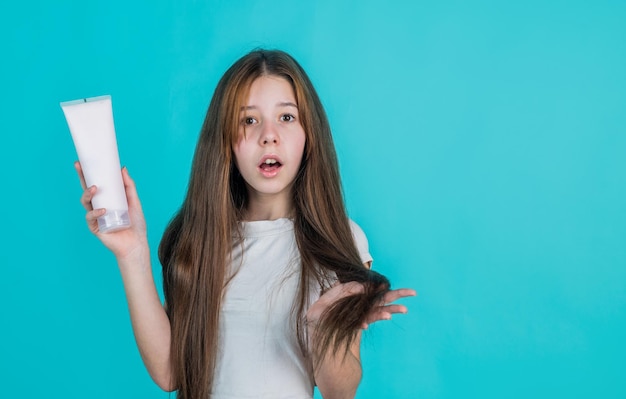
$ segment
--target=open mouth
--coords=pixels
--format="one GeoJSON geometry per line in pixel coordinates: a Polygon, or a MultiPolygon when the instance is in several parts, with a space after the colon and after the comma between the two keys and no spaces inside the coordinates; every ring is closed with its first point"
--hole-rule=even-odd
{"type": "Polygon", "coordinates": [[[282,165],[279,161],[273,158],[268,158],[259,165],[259,167],[262,171],[266,172],[270,172],[278,170],[282,165]]]}

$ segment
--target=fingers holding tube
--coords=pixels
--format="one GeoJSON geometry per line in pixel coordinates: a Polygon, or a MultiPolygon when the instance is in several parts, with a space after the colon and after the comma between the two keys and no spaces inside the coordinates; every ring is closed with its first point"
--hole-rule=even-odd
{"type": "Polygon", "coordinates": [[[80,199],[81,204],[87,211],[85,216],[89,230],[96,235],[99,231],[97,219],[106,213],[106,209],[102,208],[98,209],[93,209],[92,200],[97,191],[97,187],[94,185],[87,187],[83,172],[80,164],[77,160],[74,165],[78,175],[83,192],[80,199]]]}
{"type": "Polygon", "coordinates": [[[81,196],[80,201],[84,208],[88,211],[92,211],[93,209],[92,200],[97,191],[97,187],[96,186],[92,186],[84,190],[81,196]]]}
{"type": "Polygon", "coordinates": [[[99,231],[98,226],[97,219],[105,214],[106,210],[103,208],[98,209],[94,209],[91,201],[97,191],[97,186],[91,186],[83,191],[81,198],[81,203],[87,211],[86,216],[86,220],[89,228],[91,232],[96,233],[99,231]]]}
{"type": "Polygon", "coordinates": [[[133,179],[131,178],[127,167],[122,167],[122,177],[123,181],[129,208],[134,209],[141,211],[141,204],[137,192],[135,183],[133,179]]]}
{"type": "Polygon", "coordinates": [[[86,183],[82,169],[82,167],[79,161],[75,161],[74,163],[74,167],[78,174],[81,186],[84,191],[87,187],[86,183]]]}
{"type": "Polygon", "coordinates": [[[87,187],[86,183],[80,162],[77,161],[73,164],[77,172],[83,192],[81,196],[80,201],[84,208],[88,211],[92,211],[93,207],[91,202],[98,188],[94,185],[90,186],[92,187],[87,187]]]}
{"type": "Polygon", "coordinates": [[[95,234],[99,232],[99,228],[98,224],[97,219],[102,216],[106,213],[106,209],[105,208],[101,208],[99,209],[91,210],[87,212],[86,217],[87,224],[90,231],[95,234]]]}

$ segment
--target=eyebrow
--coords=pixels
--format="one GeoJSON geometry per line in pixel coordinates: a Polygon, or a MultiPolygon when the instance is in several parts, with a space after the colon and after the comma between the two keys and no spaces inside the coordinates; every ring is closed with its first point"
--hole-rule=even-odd
{"type": "MultiPolygon", "coordinates": [[[[291,102],[280,102],[276,104],[276,106],[281,107],[292,107],[297,109],[298,107],[295,103],[291,102]]],[[[253,105],[251,106],[242,106],[240,110],[242,111],[249,110],[253,110],[258,108],[259,107],[253,105]]]]}

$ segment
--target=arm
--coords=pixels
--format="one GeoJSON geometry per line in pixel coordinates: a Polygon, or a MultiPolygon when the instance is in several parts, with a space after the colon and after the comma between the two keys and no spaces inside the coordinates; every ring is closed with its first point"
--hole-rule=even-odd
{"type": "MultiPolygon", "coordinates": [[[[314,375],[316,383],[321,394],[324,399],[344,399],[354,398],[362,376],[362,371],[360,357],[360,345],[361,333],[359,332],[357,337],[344,357],[344,348],[340,348],[337,354],[328,353],[325,357],[322,363],[318,364],[318,359],[313,358],[313,364],[317,366],[314,371],[314,375]]],[[[311,335],[311,330],[308,331],[311,335]]]]}
{"type": "Polygon", "coordinates": [[[149,249],[147,245],[137,253],[127,258],[118,258],[118,265],[121,272],[128,304],[132,327],[137,345],[143,361],[150,375],[157,385],[164,390],[172,392],[175,388],[171,381],[170,358],[170,346],[171,332],[169,320],[165,311],[162,306],[155,287],[151,267],[149,249]]]}
{"type": "Polygon", "coordinates": [[[164,390],[172,391],[174,387],[171,380],[170,361],[170,343],[171,333],[169,319],[160,302],[153,279],[145,221],[135,185],[124,167],[122,174],[129,206],[129,213],[131,221],[131,228],[111,233],[99,233],[97,219],[105,213],[104,209],[93,209],[91,201],[97,190],[95,186],[87,188],[79,162],[75,162],[75,167],[78,173],[84,191],[80,201],[87,211],[86,219],[89,228],[116,257],[123,281],[135,338],[144,363],[153,380],[164,390]]]}

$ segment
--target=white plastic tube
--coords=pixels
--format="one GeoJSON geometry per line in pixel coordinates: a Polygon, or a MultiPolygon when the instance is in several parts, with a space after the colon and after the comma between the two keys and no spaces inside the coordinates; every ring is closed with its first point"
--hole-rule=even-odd
{"type": "Polygon", "coordinates": [[[106,214],[97,219],[100,232],[112,232],[130,227],[130,221],[128,213],[128,205],[122,178],[113,118],[111,96],[103,96],[70,101],[61,103],[81,165],[87,187],[97,185],[97,191],[92,200],[93,209],[106,208],[106,214]]]}

